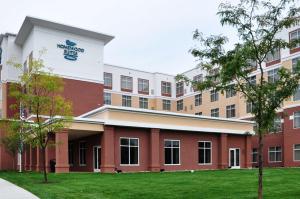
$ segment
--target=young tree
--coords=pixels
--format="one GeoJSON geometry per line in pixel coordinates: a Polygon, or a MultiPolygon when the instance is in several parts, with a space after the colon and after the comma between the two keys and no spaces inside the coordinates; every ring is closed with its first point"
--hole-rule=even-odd
{"type": "MultiPolygon", "coordinates": [[[[22,107],[20,112],[26,116],[31,116],[31,120],[26,120],[26,124],[28,123],[31,125],[26,125],[25,131],[26,137],[26,142],[41,150],[41,156],[43,164],[44,182],[48,182],[46,167],[46,148],[55,143],[51,143],[50,135],[56,133],[67,127],[72,118],[72,104],[61,96],[64,88],[63,79],[53,74],[50,69],[45,67],[41,58],[30,60],[29,66],[30,67],[23,72],[24,68],[20,64],[10,63],[22,71],[19,78],[20,82],[11,86],[10,91],[10,96],[16,99],[17,103],[14,107],[22,107]]],[[[19,122],[22,122],[22,116],[20,118],[19,122]]]]}
{"type": "Polygon", "coordinates": [[[206,38],[200,32],[196,30],[194,34],[194,39],[200,43],[200,47],[191,49],[191,54],[197,58],[202,63],[198,65],[208,74],[203,82],[195,82],[182,75],[177,76],[177,81],[184,81],[191,84],[199,90],[212,89],[212,88],[223,92],[229,89],[232,89],[242,94],[242,95],[248,103],[252,103],[253,107],[252,111],[253,119],[256,123],[256,133],[259,139],[258,156],[258,198],[263,198],[263,159],[262,155],[263,143],[263,136],[272,125],[276,114],[276,109],[280,108],[282,103],[294,93],[297,88],[300,77],[299,65],[292,70],[282,67],[278,70],[278,76],[272,81],[268,81],[265,74],[266,72],[265,64],[267,59],[281,49],[287,48],[291,49],[300,43],[298,39],[287,41],[277,36],[280,32],[299,23],[299,14],[300,8],[295,6],[293,0],[278,0],[278,4],[274,4],[269,1],[251,0],[241,0],[238,5],[233,5],[229,3],[220,4],[218,13],[221,25],[228,25],[236,29],[239,36],[239,40],[231,50],[226,50],[224,46],[228,41],[228,37],[221,35],[213,35],[206,38]],[[255,69],[258,78],[253,82],[250,78],[252,73],[255,69]]]}

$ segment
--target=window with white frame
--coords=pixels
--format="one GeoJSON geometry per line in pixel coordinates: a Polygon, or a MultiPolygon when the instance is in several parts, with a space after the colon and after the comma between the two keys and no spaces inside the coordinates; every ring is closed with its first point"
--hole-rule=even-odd
{"type": "Polygon", "coordinates": [[[279,115],[275,117],[271,127],[269,131],[271,132],[269,133],[277,133],[282,131],[282,130],[281,115],[280,117],[279,115]]]}
{"type": "Polygon", "coordinates": [[[298,112],[294,112],[294,128],[300,128],[300,111],[296,111],[298,112]]]}
{"type": "Polygon", "coordinates": [[[198,163],[201,164],[211,164],[212,162],[212,145],[211,141],[199,141],[198,144],[198,163]]]}
{"type": "Polygon", "coordinates": [[[195,96],[195,106],[198,106],[202,104],[202,94],[201,93],[196,95],[195,96]]]}
{"type": "Polygon", "coordinates": [[[143,93],[149,93],[149,80],[144,79],[140,79],[139,77],[138,82],[138,92],[143,93]]]}
{"type": "Polygon", "coordinates": [[[138,165],[139,163],[139,139],[137,138],[120,138],[121,164],[124,165],[138,165]]]}
{"type": "Polygon", "coordinates": [[[86,142],[79,142],[79,162],[80,166],[85,166],[86,164],[86,156],[87,146],[86,142]]]}
{"type": "Polygon", "coordinates": [[[294,147],[294,161],[300,161],[300,144],[295,144],[294,147]]]}
{"type": "Polygon", "coordinates": [[[167,82],[163,81],[161,83],[161,94],[164,95],[171,95],[171,82],[167,82]]]}
{"type": "Polygon", "coordinates": [[[230,87],[226,90],[226,98],[228,98],[236,96],[236,89],[235,91],[233,84],[232,86],[228,86],[230,87]]]}
{"type": "Polygon", "coordinates": [[[216,109],[211,109],[211,117],[219,117],[219,108],[214,108],[216,109]]]}
{"type": "Polygon", "coordinates": [[[246,113],[252,113],[253,109],[253,103],[251,102],[246,102],[246,113]]]}
{"type": "MultiPolygon", "coordinates": [[[[297,30],[290,32],[290,39],[291,41],[300,39],[300,29],[297,29],[297,30]]],[[[300,47],[300,43],[299,43],[293,48],[299,48],[300,47]]]]}
{"type": "Polygon", "coordinates": [[[211,102],[213,102],[218,101],[219,97],[218,91],[214,90],[211,90],[210,92],[210,96],[211,102]]]}
{"type": "Polygon", "coordinates": [[[279,79],[279,75],[278,74],[279,68],[278,68],[268,71],[268,82],[274,83],[279,79]]]}
{"type": "Polygon", "coordinates": [[[165,159],[165,164],[168,165],[176,165],[180,164],[180,141],[178,140],[166,140],[164,141],[165,159]]]}
{"type": "Polygon", "coordinates": [[[127,91],[132,91],[133,85],[133,78],[128,76],[125,76],[121,75],[121,89],[127,91]]]}
{"type": "Polygon", "coordinates": [[[292,72],[295,72],[296,70],[296,69],[300,63],[300,57],[299,57],[292,59],[292,72]]]}
{"type": "Polygon", "coordinates": [[[104,104],[107,105],[111,105],[111,93],[104,93],[104,104]]]}
{"type": "Polygon", "coordinates": [[[171,101],[169,100],[162,100],[163,106],[163,110],[166,110],[170,111],[171,109],[171,101]]]}
{"type": "Polygon", "coordinates": [[[139,107],[143,109],[148,109],[148,98],[146,98],[140,97],[139,100],[139,107]]]}
{"type": "Polygon", "coordinates": [[[196,83],[197,82],[198,83],[203,81],[203,76],[204,75],[201,74],[197,75],[193,77],[193,81],[196,83]]]}
{"type": "Polygon", "coordinates": [[[131,107],[131,103],[132,105],[131,101],[132,103],[131,96],[126,95],[122,95],[122,106],[127,107],[131,107]]]}
{"type": "Polygon", "coordinates": [[[296,91],[293,96],[293,101],[297,101],[300,100],[300,85],[299,85],[296,91]]]}
{"type": "Polygon", "coordinates": [[[179,82],[177,83],[176,84],[176,95],[178,96],[179,95],[183,95],[184,93],[184,83],[183,82],[179,82]]]}
{"type": "Polygon", "coordinates": [[[235,117],[235,104],[227,106],[226,107],[226,117],[229,118],[235,117]]]}
{"type": "Polygon", "coordinates": [[[277,61],[275,60],[280,60],[280,49],[275,49],[273,50],[268,53],[267,54],[265,61],[268,62],[277,61]]]}
{"type": "Polygon", "coordinates": [[[179,111],[183,110],[183,100],[178,100],[177,103],[177,111],[179,111]]]}
{"type": "Polygon", "coordinates": [[[277,146],[275,147],[269,147],[269,162],[281,162],[282,160],[282,150],[281,146],[277,146]]]}
{"type": "Polygon", "coordinates": [[[104,86],[107,88],[112,88],[112,73],[108,73],[104,72],[104,86]]]}
{"type": "Polygon", "coordinates": [[[257,163],[258,161],[258,149],[257,148],[253,148],[252,151],[252,163],[257,163]]]}
{"type": "Polygon", "coordinates": [[[256,84],[256,76],[255,75],[247,78],[249,84],[254,85],[256,84]]]}

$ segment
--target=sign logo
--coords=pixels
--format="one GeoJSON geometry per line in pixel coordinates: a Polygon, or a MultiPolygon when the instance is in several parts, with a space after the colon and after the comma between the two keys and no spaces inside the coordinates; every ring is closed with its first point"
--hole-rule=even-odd
{"type": "Polygon", "coordinates": [[[57,44],[57,48],[65,49],[64,50],[64,54],[63,54],[65,59],[73,61],[76,61],[78,57],[78,53],[84,53],[84,49],[82,48],[76,47],[77,44],[76,43],[69,40],[66,40],[65,44],[57,44]]]}

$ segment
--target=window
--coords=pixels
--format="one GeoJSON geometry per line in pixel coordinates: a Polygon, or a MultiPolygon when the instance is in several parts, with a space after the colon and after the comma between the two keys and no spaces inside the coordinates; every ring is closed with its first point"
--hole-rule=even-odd
{"type": "Polygon", "coordinates": [[[176,96],[180,96],[184,94],[184,83],[183,82],[179,82],[177,83],[176,84],[176,96]]]}
{"type": "Polygon", "coordinates": [[[269,162],[281,162],[282,150],[280,146],[275,146],[277,147],[269,147],[269,162]]]}
{"type": "Polygon", "coordinates": [[[140,97],[139,100],[139,107],[144,109],[148,109],[148,98],[144,98],[140,97]]]}
{"type": "Polygon", "coordinates": [[[268,71],[268,82],[275,83],[279,78],[278,72],[279,68],[278,68],[268,71]]]}
{"type": "Polygon", "coordinates": [[[230,98],[231,97],[236,96],[236,92],[233,87],[235,87],[233,85],[229,87],[226,91],[226,98],[230,98]]]}
{"type": "Polygon", "coordinates": [[[282,131],[281,117],[280,116],[276,116],[274,119],[273,123],[270,130],[271,133],[277,133],[282,131]]]}
{"type": "Polygon", "coordinates": [[[297,67],[298,69],[298,62],[300,61],[300,57],[299,57],[292,59],[292,71],[295,72],[296,70],[297,67]]]}
{"type": "Polygon", "coordinates": [[[199,94],[195,95],[195,106],[198,106],[202,104],[202,94],[199,94]]]}
{"type": "Polygon", "coordinates": [[[120,138],[120,142],[121,158],[121,164],[126,165],[135,165],[139,164],[139,139],[137,138],[120,138]]]}
{"type": "Polygon", "coordinates": [[[133,81],[132,77],[126,76],[121,75],[121,90],[123,91],[127,91],[131,92],[133,87],[133,81]]]}
{"type": "Polygon", "coordinates": [[[74,163],[74,147],[73,143],[69,143],[68,147],[68,151],[69,165],[73,165],[74,163]]]}
{"type": "Polygon", "coordinates": [[[195,115],[197,115],[201,116],[202,114],[202,112],[196,112],[195,115]]]}
{"type": "Polygon", "coordinates": [[[235,105],[228,105],[230,106],[226,106],[226,117],[229,118],[235,117],[235,105]]]}
{"type": "Polygon", "coordinates": [[[162,81],[161,84],[161,93],[162,95],[171,96],[171,83],[169,82],[162,81]]]}
{"type": "Polygon", "coordinates": [[[180,141],[178,140],[166,140],[164,141],[165,159],[165,164],[168,165],[176,165],[180,164],[180,141]]]}
{"type": "Polygon", "coordinates": [[[219,117],[219,108],[214,108],[216,109],[211,109],[211,117],[219,117]]]}
{"type": "Polygon", "coordinates": [[[252,163],[257,163],[258,161],[258,149],[257,148],[253,148],[252,151],[252,163]]]}
{"type": "Polygon", "coordinates": [[[183,110],[183,100],[178,100],[177,103],[177,111],[179,111],[183,110]]]}
{"type": "Polygon", "coordinates": [[[86,164],[86,150],[87,152],[86,142],[80,142],[79,145],[79,162],[80,166],[85,166],[86,164]]]}
{"type": "Polygon", "coordinates": [[[171,109],[171,101],[169,100],[165,100],[161,101],[163,102],[163,110],[167,110],[170,111],[171,109]]]}
{"type": "Polygon", "coordinates": [[[138,92],[144,94],[149,94],[149,80],[143,79],[138,79],[138,92]]]}
{"type": "Polygon", "coordinates": [[[194,76],[193,79],[194,82],[198,82],[198,83],[203,81],[203,75],[201,74],[194,76]]]}
{"type": "Polygon", "coordinates": [[[104,72],[104,87],[106,88],[110,88],[111,90],[112,86],[112,73],[108,73],[104,72]]]}
{"type": "Polygon", "coordinates": [[[294,112],[294,128],[300,128],[300,111],[296,112],[294,112]]]}
{"type": "Polygon", "coordinates": [[[251,102],[247,102],[246,105],[246,113],[252,113],[253,109],[253,103],[251,102]]]}
{"type": "Polygon", "coordinates": [[[111,93],[104,93],[104,104],[107,105],[111,105],[111,93]]]}
{"type": "MultiPolygon", "coordinates": [[[[293,40],[300,39],[300,29],[298,29],[292,32],[290,32],[290,40],[292,41],[293,40]]],[[[293,48],[297,48],[300,47],[300,43],[299,43],[293,48]]]]}
{"type": "Polygon", "coordinates": [[[211,90],[210,93],[211,102],[219,101],[218,100],[219,96],[217,91],[215,90],[211,90]]]}
{"type": "Polygon", "coordinates": [[[296,91],[293,96],[293,101],[297,101],[300,100],[300,85],[299,85],[296,91]]]}
{"type": "Polygon", "coordinates": [[[255,75],[247,78],[249,83],[252,85],[256,85],[256,76],[255,75]]]}
{"type": "Polygon", "coordinates": [[[122,106],[129,107],[131,107],[131,96],[123,95],[122,96],[122,106]]]}
{"type": "Polygon", "coordinates": [[[213,163],[211,162],[212,156],[211,158],[212,154],[212,143],[209,141],[202,141],[198,142],[198,163],[201,164],[209,164],[213,163]]]}
{"type": "Polygon", "coordinates": [[[270,62],[278,60],[280,60],[280,49],[274,49],[274,50],[268,53],[265,60],[266,62],[270,62]]]}
{"type": "Polygon", "coordinates": [[[294,147],[294,161],[300,161],[300,144],[295,144],[294,147]]]}

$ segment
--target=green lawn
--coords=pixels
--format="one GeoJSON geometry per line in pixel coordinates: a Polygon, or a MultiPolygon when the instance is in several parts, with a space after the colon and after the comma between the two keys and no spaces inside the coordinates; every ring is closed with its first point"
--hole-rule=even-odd
{"type": "MultiPolygon", "coordinates": [[[[256,197],[257,177],[257,170],[226,170],[222,171],[200,171],[192,173],[188,172],[156,173],[98,174],[100,173],[81,173],[59,174],[49,174],[50,183],[46,184],[41,183],[42,179],[42,174],[38,173],[30,173],[0,172],[0,177],[10,181],[28,190],[42,198],[86,198],[90,199],[95,198],[136,198],[140,199],[145,198],[152,199],[171,198],[169,199],[182,198],[235,198],[240,199],[256,197]]],[[[294,199],[300,197],[300,168],[294,169],[265,169],[265,183],[264,194],[265,198],[281,198],[290,198],[294,199]]]]}

